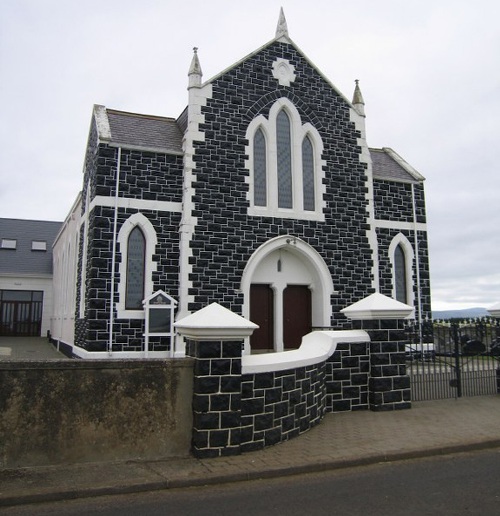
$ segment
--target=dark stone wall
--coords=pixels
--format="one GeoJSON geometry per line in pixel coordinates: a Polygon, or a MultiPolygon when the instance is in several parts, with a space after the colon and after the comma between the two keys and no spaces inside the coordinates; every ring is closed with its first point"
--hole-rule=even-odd
{"type": "Polygon", "coordinates": [[[339,343],[334,353],[326,363],[326,387],[327,391],[326,402],[326,408],[328,412],[335,412],[368,409],[368,386],[370,367],[370,353],[369,342],[364,343],[339,343]]]}
{"type": "MultiPolygon", "coordinates": [[[[410,183],[401,183],[375,179],[373,180],[374,193],[375,219],[387,220],[405,222],[414,222],[413,212],[412,187],[410,183]]],[[[416,221],[422,224],[426,222],[424,189],[423,184],[414,184],[416,221]]]]}
{"type": "Polygon", "coordinates": [[[325,363],[283,371],[246,375],[242,376],[241,427],[241,452],[260,449],[292,438],[308,430],[320,422],[324,415],[325,409],[326,388],[325,383],[325,363]]]}
{"type": "MultiPolygon", "coordinates": [[[[96,206],[88,215],[89,219],[86,264],[83,264],[83,228],[82,224],[78,273],[77,304],[75,327],[75,344],[89,351],[106,351],[109,335],[109,318],[113,235],[114,225],[114,208],[96,206]],[[80,291],[83,266],[86,266],[85,305],[85,318],[79,319],[80,291]]],[[[158,201],[180,202],[182,198],[182,157],[149,152],[123,149],[121,157],[119,197],[158,201]]],[[[174,297],[178,297],[179,244],[178,230],[181,218],[181,213],[151,210],[140,210],[153,226],[158,238],[158,245],[152,259],[158,266],[153,275],[154,290],[162,289],[174,297]]],[[[97,195],[114,198],[116,186],[116,175],[118,150],[102,143],[97,147],[92,137],[87,155],[83,197],[92,199],[97,195]],[[88,181],[91,188],[85,188],[88,181]]],[[[113,325],[113,351],[141,351],[143,347],[144,319],[119,319],[115,317],[113,325]]],[[[117,235],[125,221],[139,210],[132,209],[118,208],[117,235]]],[[[166,339],[152,338],[150,342],[150,351],[163,351],[170,348],[170,343],[166,339]]],[[[117,243],[116,258],[114,303],[118,302],[119,266],[122,256],[117,243]]]]}
{"type": "Polygon", "coordinates": [[[205,133],[205,142],[195,142],[196,182],[193,197],[198,224],[191,246],[193,252],[192,289],[194,300],[187,309],[194,312],[214,299],[237,313],[241,313],[243,298],[238,290],[244,268],[251,254],[266,241],[280,235],[291,234],[304,240],[321,254],[330,271],[337,294],[332,299],[334,318],[344,321],[338,310],[371,293],[371,274],[372,257],[366,234],[367,226],[365,165],[360,162],[359,134],[350,120],[349,106],[292,46],[281,43],[273,43],[222,75],[213,82],[213,96],[201,110],[206,119],[199,129],[205,133]],[[325,180],[326,194],[318,202],[325,201],[325,223],[248,215],[247,184],[245,180],[249,173],[245,166],[246,131],[250,122],[259,114],[268,117],[270,107],[281,97],[288,98],[298,109],[303,123],[310,122],[319,132],[324,142],[325,180]],[[286,58],[294,65],[297,78],[289,87],[281,87],[271,73],[272,64],[276,58],[286,58]]]}
{"type": "MultiPolygon", "coordinates": [[[[392,296],[393,286],[393,274],[392,267],[389,256],[389,247],[392,241],[397,234],[401,233],[407,238],[415,253],[414,232],[409,230],[388,229],[384,228],[377,228],[376,233],[377,233],[379,261],[380,293],[390,297],[392,296]]],[[[419,262],[420,288],[420,293],[422,305],[422,319],[431,318],[431,295],[430,280],[429,257],[428,240],[426,231],[417,231],[419,262]]],[[[418,291],[416,261],[414,260],[411,265],[413,272],[413,286],[415,299],[417,301],[419,293],[418,291]]],[[[416,317],[418,321],[418,306],[416,301],[415,301],[416,317]]]]}
{"type": "Polygon", "coordinates": [[[242,341],[200,341],[186,340],[186,354],[195,358],[194,373],[192,447],[194,455],[201,458],[240,454],[241,432],[241,365],[242,341]]]}

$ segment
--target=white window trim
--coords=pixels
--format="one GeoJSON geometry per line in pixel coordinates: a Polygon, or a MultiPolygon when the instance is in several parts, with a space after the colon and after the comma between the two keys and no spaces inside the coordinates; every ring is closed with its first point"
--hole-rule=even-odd
{"type": "Polygon", "coordinates": [[[290,100],[286,98],[281,98],[274,103],[270,110],[268,120],[262,115],[257,116],[249,125],[246,134],[246,138],[249,143],[246,149],[247,158],[245,166],[250,171],[248,178],[249,190],[246,196],[250,204],[248,215],[321,221],[325,220],[323,209],[326,205],[323,199],[325,188],[323,183],[325,160],[321,159],[323,151],[323,143],[319,132],[309,123],[302,124],[299,112],[290,100]],[[281,110],[285,110],[290,120],[293,193],[293,209],[278,208],[277,149],[276,121],[278,114],[281,110]],[[259,127],[263,132],[266,142],[267,206],[254,206],[254,178],[253,173],[254,151],[254,137],[259,127]],[[302,141],[308,135],[313,147],[314,167],[314,173],[315,211],[303,210],[303,178],[302,155],[302,141]]]}
{"type": "Polygon", "coordinates": [[[396,299],[396,277],[395,254],[396,248],[400,244],[404,252],[406,273],[406,289],[407,295],[406,304],[414,307],[415,299],[415,295],[413,287],[414,282],[413,273],[413,266],[412,266],[415,256],[413,248],[409,241],[402,233],[398,233],[393,239],[389,247],[389,259],[391,264],[392,276],[392,295],[393,299],[396,299]]]}
{"type": "Polygon", "coordinates": [[[123,224],[118,234],[117,241],[120,246],[121,260],[119,266],[118,301],[116,305],[117,315],[117,319],[145,319],[145,314],[144,310],[127,310],[125,307],[127,276],[128,239],[132,230],[137,226],[142,230],[146,241],[145,258],[145,279],[144,283],[145,293],[144,298],[148,297],[153,291],[153,274],[157,269],[157,264],[152,260],[157,244],[157,237],[156,232],[150,221],[146,217],[140,213],[136,213],[127,219],[123,224]]]}

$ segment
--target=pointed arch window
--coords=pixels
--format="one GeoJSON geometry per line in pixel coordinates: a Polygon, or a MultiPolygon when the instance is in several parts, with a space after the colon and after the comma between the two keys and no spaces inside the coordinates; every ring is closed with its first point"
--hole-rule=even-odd
{"type": "Polygon", "coordinates": [[[153,276],[157,269],[157,263],[154,258],[158,240],[156,232],[150,221],[141,213],[135,213],[125,220],[117,235],[117,251],[119,259],[118,270],[118,301],[116,305],[118,319],[144,319],[144,308],[141,302],[154,291],[153,276]]]}
{"type": "Polygon", "coordinates": [[[303,202],[304,210],[309,211],[315,211],[315,199],[314,176],[314,162],[313,145],[308,135],[303,139],[302,146],[302,154],[303,176],[303,202]]]}
{"type": "Polygon", "coordinates": [[[405,254],[401,244],[396,246],[394,253],[394,266],[395,290],[396,300],[406,304],[408,300],[406,262],[405,254]]]}
{"type": "Polygon", "coordinates": [[[278,208],[293,208],[292,168],[291,147],[290,120],[286,112],[282,109],[277,116],[277,163],[278,185],[278,208]]]}
{"type": "Polygon", "coordinates": [[[145,256],[146,242],[145,237],[140,227],[136,226],[130,233],[127,245],[127,261],[126,284],[125,309],[130,310],[138,310],[142,309],[142,302],[144,298],[145,272],[145,256]]]}
{"type": "Polygon", "coordinates": [[[246,181],[249,187],[247,197],[249,203],[248,214],[258,216],[325,221],[324,208],[327,204],[324,200],[325,186],[324,180],[326,163],[322,158],[324,145],[317,129],[308,122],[303,123],[299,111],[288,98],[280,98],[270,107],[268,117],[260,113],[249,124],[246,134],[247,143],[246,152],[247,156],[246,167],[249,172],[246,181]]]}
{"type": "Polygon", "coordinates": [[[254,206],[267,206],[267,174],[266,151],[266,140],[263,131],[259,128],[256,132],[254,138],[254,147],[253,145],[254,153],[253,157],[254,159],[254,206]]]}

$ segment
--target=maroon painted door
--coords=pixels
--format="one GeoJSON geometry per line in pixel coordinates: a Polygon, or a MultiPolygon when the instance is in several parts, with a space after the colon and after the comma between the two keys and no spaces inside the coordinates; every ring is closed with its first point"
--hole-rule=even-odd
{"type": "Polygon", "coordinates": [[[255,330],[251,336],[250,343],[252,350],[274,350],[274,296],[273,291],[269,285],[265,284],[252,284],[250,290],[250,320],[259,326],[259,329],[255,330]]]}
{"type": "Polygon", "coordinates": [[[311,303],[311,291],[307,286],[295,285],[288,285],[283,294],[283,329],[284,345],[285,349],[294,349],[299,347],[303,336],[311,332],[312,326],[311,303]]]}

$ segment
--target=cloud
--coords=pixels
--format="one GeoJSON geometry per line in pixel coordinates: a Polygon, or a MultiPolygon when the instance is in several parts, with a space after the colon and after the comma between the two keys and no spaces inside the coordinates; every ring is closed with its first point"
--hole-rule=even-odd
{"type": "MultiPolygon", "coordinates": [[[[500,93],[500,4],[495,0],[400,1],[392,0],[347,2],[318,0],[313,3],[293,2],[284,5],[290,36],[332,83],[350,99],[355,79],[359,79],[366,103],[368,144],[374,147],[391,146],[427,178],[426,185],[433,299],[435,305],[472,303],[481,305],[500,300],[499,267],[500,176],[498,168],[500,93]]],[[[177,117],[187,103],[187,75],[193,46],[197,46],[206,80],[273,38],[281,0],[257,0],[249,4],[227,0],[176,2],[172,0],[88,0],[79,3],[60,0],[4,0],[0,8],[0,97],[3,109],[0,124],[0,216],[63,220],[81,187],[83,160],[92,107],[96,103],[123,110],[177,117]]]]}

